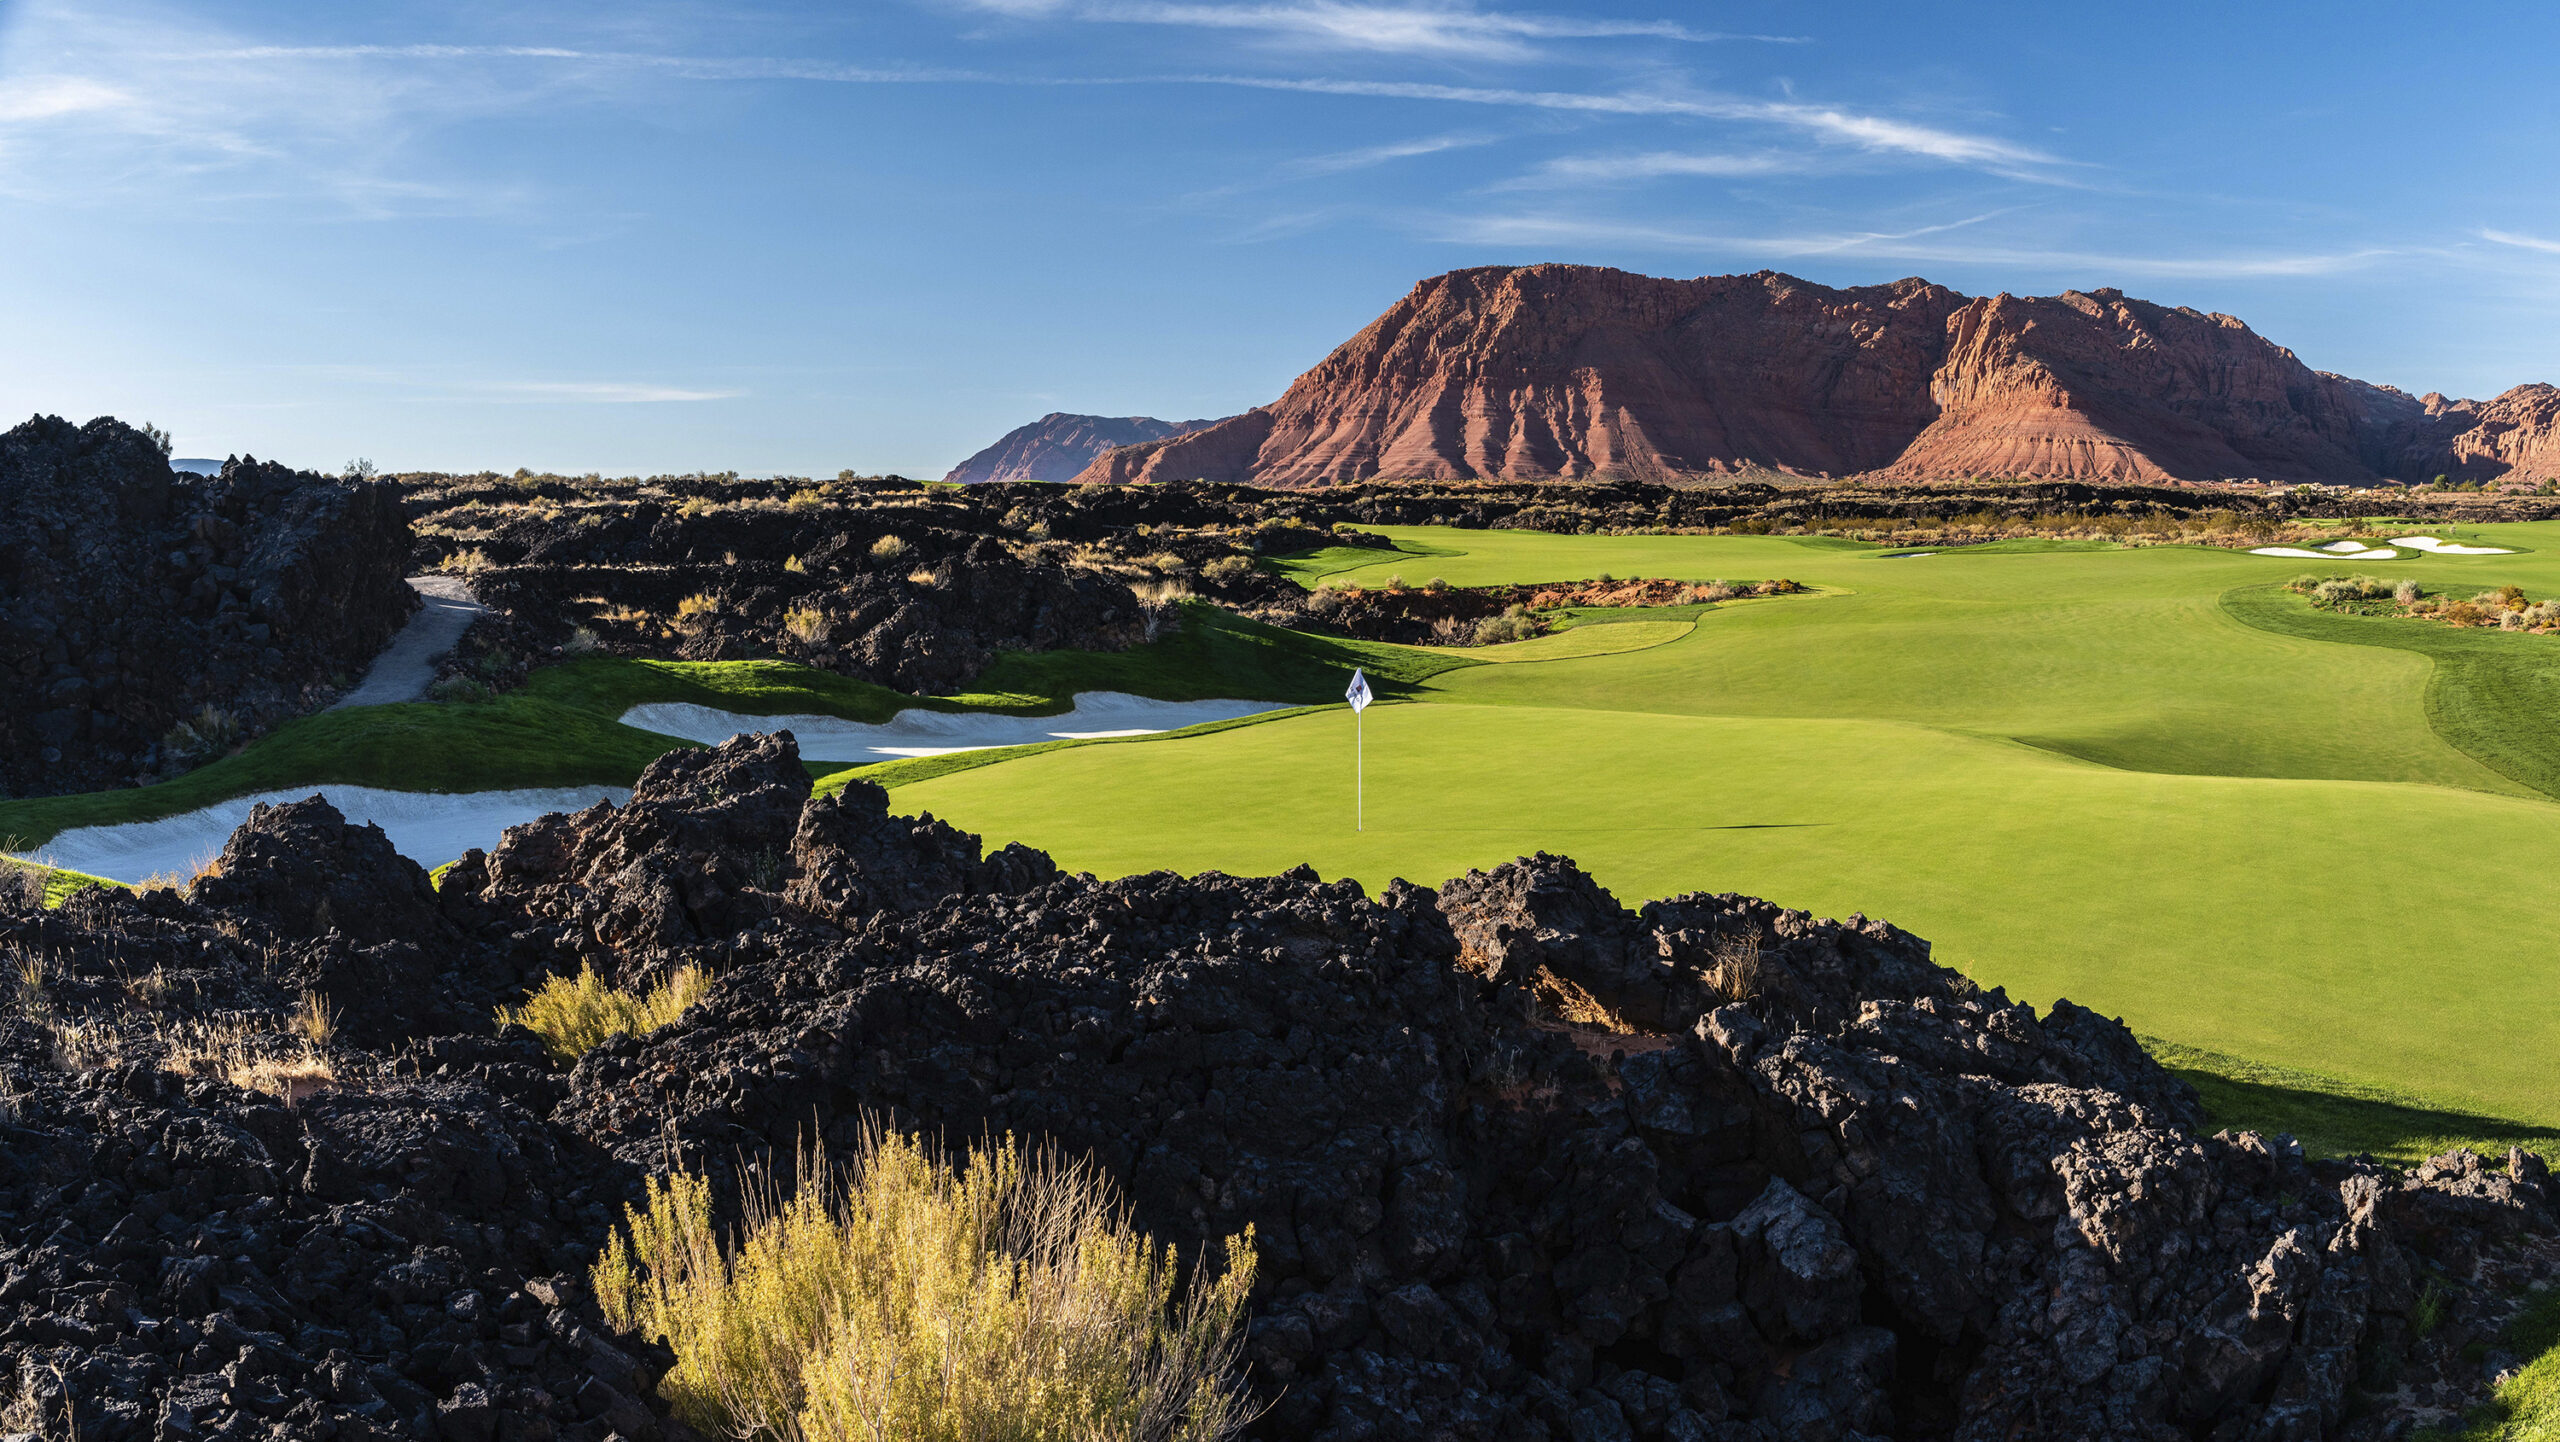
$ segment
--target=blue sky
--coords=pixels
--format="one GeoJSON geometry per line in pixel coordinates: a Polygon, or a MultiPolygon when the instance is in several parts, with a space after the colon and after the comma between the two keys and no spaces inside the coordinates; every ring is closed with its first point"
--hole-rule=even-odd
{"type": "Polygon", "coordinates": [[[254,453],[323,468],[363,455],[393,467],[936,473],[1008,428],[1050,410],[1207,417],[1261,403],[1424,276],[1464,265],[1564,260],[1681,276],[1775,268],[1836,285],[1922,275],[1971,293],[2101,287],[2237,315],[2316,366],[2414,390],[2479,395],[2560,374],[2560,210],[2548,17],[2526,6],[1552,3],[1514,8],[1455,0],[868,0],[765,6],[668,3],[0,3],[0,413],[114,414],[171,428],[181,454],[254,453]]]}

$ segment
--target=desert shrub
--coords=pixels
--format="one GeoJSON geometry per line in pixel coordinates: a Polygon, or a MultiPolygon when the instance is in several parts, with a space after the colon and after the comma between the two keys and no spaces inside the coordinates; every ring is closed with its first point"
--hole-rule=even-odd
{"type": "Polygon", "coordinates": [[[1729,1002],[1747,1002],[1757,998],[1761,985],[1761,942],[1757,931],[1745,936],[1720,940],[1714,949],[1708,978],[1714,989],[1729,1002]]]}
{"type": "Polygon", "coordinates": [[[1229,555],[1214,559],[1204,566],[1201,573],[1206,580],[1219,584],[1228,584],[1243,580],[1253,572],[1254,566],[1250,559],[1241,555],[1229,555]]]}
{"type": "Polygon", "coordinates": [[[870,548],[869,554],[876,560],[893,561],[905,555],[909,548],[903,539],[893,534],[880,537],[870,548]]]}
{"type": "Polygon", "coordinates": [[[48,875],[41,867],[0,858],[0,912],[17,911],[30,912],[42,909],[47,891],[48,875]]]}
{"type": "Polygon", "coordinates": [[[679,600],[676,612],[677,623],[682,625],[695,623],[695,618],[716,615],[722,608],[720,599],[708,593],[696,593],[679,600]]]}
{"type": "Polygon", "coordinates": [[[1179,629],[1181,603],[1192,599],[1193,592],[1178,580],[1167,579],[1139,584],[1131,589],[1140,604],[1144,639],[1153,642],[1179,629]]]}
{"type": "Polygon", "coordinates": [[[2460,626],[2470,626],[2487,624],[2492,620],[2493,612],[2476,601],[2457,601],[2444,606],[2436,613],[2449,624],[2460,626]]]}
{"type": "Polygon", "coordinates": [[[2475,599],[2476,603],[2488,610],[2521,610],[2528,604],[2525,594],[2519,586],[2509,584],[2479,594],[2475,599]]]}
{"type": "Polygon", "coordinates": [[[2393,590],[2393,600],[2404,606],[2414,604],[2424,593],[2420,585],[2414,578],[2405,578],[2395,582],[2393,590]]]}
{"type": "Polygon", "coordinates": [[[1178,575],[1190,570],[1190,563],[1178,554],[1170,551],[1159,551],[1140,558],[1139,565],[1163,575],[1178,575]]]}
{"type": "Polygon", "coordinates": [[[484,550],[477,548],[468,548],[458,550],[446,556],[439,562],[438,569],[447,572],[471,575],[488,569],[491,563],[484,550]]]}
{"type": "Polygon", "coordinates": [[[495,694],[491,687],[479,680],[466,676],[453,676],[440,679],[428,686],[429,699],[448,704],[474,704],[491,700],[495,694]]]}
{"type": "Polygon", "coordinates": [[[241,740],[245,728],[238,714],[208,702],[191,716],[176,723],[162,739],[161,748],[166,756],[183,764],[199,764],[225,755],[241,740]]]}
{"type": "Polygon", "coordinates": [[[582,656],[594,654],[601,649],[601,641],[596,632],[584,625],[573,628],[570,636],[563,646],[564,653],[573,656],[582,656]]]}
{"type": "Polygon", "coordinates": [[[1473,628],[1472,639],[1476,645],[1492,645],[1525,639],[1537,633],[1535,624],[1523,606],[1513,605],[1499,615],[1486,617],[1478,621],[1473,628]]]}
{"type": "Polygon", "coordinates": [[[705,514],[715,509],[715,503],[706,497],[692,496],[682,501],[677,508],[679,516],[686,518],[694,518],[705,514]]]}
{"type": "Polygon", "coordinates": [[[803,606],[787,610],[784,615],[785,628],[790,635],[806,644],[815,645],[824,641],[828,633],[828,622],[824,614],[816,608],[803,606]]]}
{"type": "Polygon", "coordinates": [[[805,513],[817,510],[824,505],[826,499],[822,492],[815,489],[801,489],[793,492],[784,504],[788,512],[805,513]]]}
{"type": "Polygon", "coordinates": [[[1234,1367],[1255,1268],[1250,1231],[1225,1243],[1226,1269],[1179,1287],[1175,1251],[1132,1227],[1125,1202],[1098,1167],[1004,1139],[976,1149],[956,1166],[913,1137],[873,1132],[843,1175],[822,1155],[801,1160],[799,1186],[787,1195],[768,1173],[751,1178],[737,1232],[714,1231],[708,1179],[692,1173],[649,1179],[646,1206],[631,1206],[591,1272],[598,1303],[614,1325],[667,1340],[678,1360],[659,1388],[682,1420],[709,1435],[768,1437],[793,1442],[1127,1439],[1131,1442],[1219,1442],[1251,1420],[1234,1367]]]}
{"type": "Polygon", "coordinates": [[[645,1033],[675,1021],[701,994],[706,983],[698,968],[684,967],[641,997],[606,983],[589,964],[574,978],[550,977],[518,1008],[498,1008],[498,1022],[522,1026],[539,1034],[555,1060],[568,1064],[612,1035],[645,1033]]]}
{"type": "Polygon", "coordinates": [[[928,587],[938,587],[944,584],[948,578],[948,572],[942,567],[922,567],[909,572],[906,579],[912,584],[928,587]]]}
{"type": "Polygon", "coordinates": [[[2560,598],[2535,603],[2521,613],[2527,626],[2538,628],[2560,625],[2560,598]]]}
{"type": "Polygon", "coordinates": [[[807,569],[801,558],[797,554],[787,556],[783,564],[784,572],[792,574],[805,574],[807,569]]]}
{"type": "Polygon", "coordinates": [[[1443,577],[1435,576],[1426,581],[1423,589],[1428,593],[1441,594],[1449,590],[1449,584],[1443,577]]]}

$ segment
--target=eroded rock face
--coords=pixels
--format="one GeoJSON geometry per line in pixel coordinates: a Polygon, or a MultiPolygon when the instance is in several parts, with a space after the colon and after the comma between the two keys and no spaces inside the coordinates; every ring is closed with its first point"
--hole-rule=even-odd
{"type": "Polygon", "coordinates": [[[1691,894],[1628,910],[1564,858],[1533,856],[1431,888],[1281,877],[1071,876],[1018,846],[996,851],[863,785],[812,801],[787,737],[747,738],[654,766],[627,807],[545,819],[451,870],[427,917],[411,878],[311,802],[264,812],[233,844],[237,886],[0,914],[0,943],[57,957],[47,1016],[96,1018],[121,1055],[66,1057],[24,1007],[0,1021],[0,1050],[19,1109],[0,1129],[2,1362],[30,1378],[59,1365],[84,1437],[369,1436],[683,1439],[649,1395],[664,1356],[610,1334],[571,1280],[641,1176],[678,1159],[728,1184],[742,1161],[852,1140],[875,1117],[964,1141],[1007,1130],[1094,1156],[1127,1189],[1142,1224],[1186,1252],[1252,1226],[1263,1261],[1247,1351],[1269,1438],[2383,1438],[2415,1402],[2460,1402],[2485,1380],[2459,1353],[2526,1278],[2551,1278],[2560,1228],[2540,1161],[2452,1154],[2414,1172],[2305,1158],[2287,1140],[2201,1132],[2196,1098],[2114,1022],[2064,1002],[2041,1014],[1930,963],[1926,944],[1880,921],[1825,922],[1745,897],[1691,894]],[[421,937],[411,969],[459,996],[592,963],[627,980],[698,964],[711,991],[677,1023],[551,1070],[530,1038],[457,1016],[338,1049],[339,1082],[290,1106],[211,1074],[173,1077],[163,1041],[208,1015],[241,1019],[270,1051],[301,988],[377,955],[363,919],[403,918],[421,937]],[[303,872],[352,932],[275,898],[303,872]]]}
{"type": "Polygon", "coordinates": [[[1297,488],[1366,480],[1605,478],[1649,481],[1756,468],[1823,476],[1875,473],[1894,479],[2002,478],[2134,482],[2244,478],[2338,482],[2456,477],[2543,480],[2560,474],[2551,388],[2522,387],[2490,402],[2414,400],[2403,393],[2316,371],[2231,316],[2153,305],[2108,288],[2047,298],[1967,297],[1921,280],[1835,290],[1774,272],[1672,281],[1594,267],[1542,265],[1469,269],[1429,279],[1266,406],[1191,434],[1105,452],[1078,479],[1099,483],[1192,478],[1297,488]]]}
{"type": "Polygon", "coordinates": [[[1069,481],[1098,455],[1114,447],[1148,442],[1195,431],[1216,423],[1209,419],[1165,421],[1150,417],[1109,417],[1051,412],[1037,421],[1018,427],[946,473],[945,482],[965,484],[1018,481],[1053,483],[1069,481]]]}
{"type": "Polygon", "coordinates": [[[129,783],[140,774],[213,760],[238,739],[332,699],[337,684],[357,678],[418,603],[403,581],[411,538],[394,489],[385,483],[345,483],[252,460],[230,462],[213,478],[176,473],[145,434],[104,417],[83,426],[40,416],[0,435],[0,795],[56,794],[129,783]],[[219,723],[177,732],[209,705],[225,713],[219,723]]]}

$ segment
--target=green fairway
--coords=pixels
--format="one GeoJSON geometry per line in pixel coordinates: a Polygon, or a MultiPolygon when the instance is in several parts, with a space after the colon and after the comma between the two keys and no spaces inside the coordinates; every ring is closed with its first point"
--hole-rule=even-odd
{"type": "MultiPolygon", "coordinates": [[[[2348,635],[2295,599],[2282,631],[2232,613],[2224,596],[2326,564],[2195,549],[2008,548],[1917,557],[1759,537],[1598,537],[1390,530],[1429,556],[1330,551],[1298,571],[1372,583],[1439,576],[1462,586],[1649,575],[1689,580],[1795,578],[1827,593],[1712,607],[1689,633],[1641,649],[1442,672],[1368,717],[1369,831],[1351,831],[1350,720],[1343,710],[1197,738],[1045,754],[900,785],[899,802],[1106,875],[1158,867],[1263,872],[1304,861],[1377,887],[1396,875],[1427,883],[1538,848],[1573,854],[1629,903],[1691,889],[1752,892],[1821,913],[1882,915],[1936,941],[1940,958],[2040,1006],[2065,995],[2176,1043],[2373,1088],[2447,1111],[2560,1125],[2560,1086],[2539,1059],[2560,1029],[2559,905],[2536,880],[2560,835],[2560,807],[2477,737],[2529,751],[2540,728],[2530,686],[2436,695],[2437,650],[2348,635]]],[[[2458,594],[2511,581],[2538,595],[2560,589],[2552,526],[2470,528],[2473,538],[2538,554],[2416,558],[2388,568],[2458,594]]],[[[2494,666],[2536,674],[2560,639],[2503,633],[2446,633],[2502,652],[2494,666]]],[[[2487,1135],[2462,1116],[2407,1127],[2487,1135]]]]}

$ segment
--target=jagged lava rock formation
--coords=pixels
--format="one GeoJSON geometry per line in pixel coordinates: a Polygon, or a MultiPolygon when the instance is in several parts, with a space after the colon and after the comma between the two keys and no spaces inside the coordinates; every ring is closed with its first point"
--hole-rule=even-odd
{"type": "Polygon", "coordinates": [[[1102,882],[889,807],[867,783],[818,800],[785,734],[670,754],[647,770],[629,803],[519,827],[430,890],[417,868],[316,800],[259,812],[194,896],[89,892],[54,914],[0,904],[0,943],[50,957],[45,1006],[0,1016],[0,1061],[15,1101],[0,1135],[0,1357],[40,1410],[96,1442],[177,1437],[689,1442],[651,1393],[669,1356],[607,1329],[576,1278],[639,1177],[679,1161],[732,1185],[740,1161],[849,1142],[871,1116],[965,1140],[1007,1129],[1094,1155],[1128,1190],[1141,1223],[1186,1251],[1252,1224],[1263,1255],[1247,1350],[1266,1437],[1851,1442],[1864,1438],[2380,1438],[2485,1381],[2460,1352],[2530,1280],[2554,1275],[2552,1187],[2536,1158],[2453,1155],[2416,1172],[2305,1158],[2282,1140],[2199,1133],[2197,1101],[2115,1022],[2063,1002],[2040,1014],[1929,962],[1927,944],[1880,921],[1825,922],[1740,896],[1682,895],[1629,912],[1564,858],[1528,857],[1439,887],[1158,873],[1102,882]],[[635,984],[690,963],[712,973],[706,998],[669,1028],[606,1042],[560,1073],[526,1034],[475,1020],[513,988],[587,962],[635,984]],[[290,1047],[288,1012],[301,989],[366,998],[362,1028],[334,1046],[338,1085],[291,1105],[189,1069],[170,1049],[202,1021],[229,1021],[250,1054],[290,1047]]]}
{"type": "Polygon", "coordinates": [[[1114,447],[1144,443],[1192,432],[1217,423],[1209,418],[1172,422],[1149,417],[1109,417],[1052,412],[1010,432],[950,470],[943,479],[954,484],[1014,481],[1069,482],[1100,454],[1114,447]]]}
{"type": "Polygon", "coordinates": [[[50,794],[116,785],[155,765],[175,724],[207,705],[223,708],[244,735],[327,701],[335,679],[358,676],[418,604],[403,580],[411,539],[394,486],[340,481],[250,459],[231,461],[210,478],[173,472],[159,448],[141,432],[103,417],[81,426],[40,416],[0,436],[0,794],[50,794]]]}
{"type": "Polygon", "coordinates": [[[2047,298],[1969,297],[1919,279],[1837,290],[1774,272],[1675,281],[1592,267],[1553,265],[1467,269],[1429,279],[1291,386],[1280,400],[1189,435],[1106,452],[1079,479],[1107,482],[1201,478],[1290,488],[1371,479],[1666,478],[1760,468],[1804,474],[2152,481],[2251,478],[2344,482],[2432,478],[2560,478],[2560,415],[2548,387],[2524,387],[2490,402],[2442,402],[2315,371],[2231,317],[2151,304],[2108,288],[2047,298]]]}

